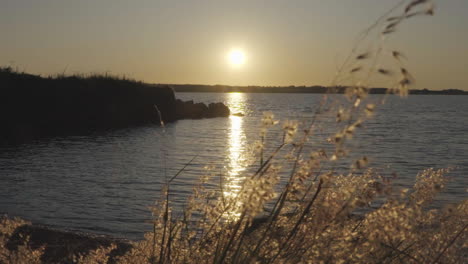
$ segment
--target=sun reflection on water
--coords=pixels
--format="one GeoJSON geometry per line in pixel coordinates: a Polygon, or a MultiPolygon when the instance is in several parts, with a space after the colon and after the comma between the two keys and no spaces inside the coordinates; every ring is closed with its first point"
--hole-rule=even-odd
{"type": "MultiPolygon", "coordinates": [[[[225,198],[229,200],[231,199],[235,199],[241,188],[241,183],[243,179],[242,173],[246,167],[246,137],[243,125],[244,120],[243,117],[230,115],[230,124],[228,140],[228,156],[227,173],[224,178],[224,184],[223,193],[225,198]]],[[[232,112],[236,112],[236,113],[245,111],[245,94],[241,93],[229,93],[227,96],[227,103],[232,112]]],[[[235,218],[239,216],[239,214],[235,209],[228,212],[228,218],[235,218]]]]}

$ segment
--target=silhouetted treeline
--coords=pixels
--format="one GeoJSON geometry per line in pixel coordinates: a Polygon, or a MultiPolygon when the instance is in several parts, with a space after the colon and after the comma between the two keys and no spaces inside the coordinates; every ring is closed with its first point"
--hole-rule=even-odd
{"type": "Polygon", "coordinates": [[[53,135],[80,133],[103,129],[118,128],[149,123],[160,123],[160,119],[156,105],[164,122],[176,121],[175,100],[174,92],[170,86],[155,86],[132,80],[102,75],[98,75],[86,77],[74,76],[42,77],[30,74],[14,72],[11,68],[0,68],[0,128],[1,143],[53,135]]]}
{"type": "MultiPolygon", "coordinates": [[[[333,93],[344,93],[347,87],[342,86],[338,87],[312,86],[288,86],[284,87],[278,86],[238,86],[216,85],[196,85],[184,84],[182,85],[172,84],[172,86],[176,92],[234,92],[257,93],[333,93]]],[[[410,94],[444,95],[468,95],[468,92],[455,89],[451,89],[438,91],[434,90],[422,89],[424,90],[410,90],[410,94]]],[[[383,94],[387,93],[387,88],[371,88],[369,91],[370,94],[383,94]]]]}
{"type": "Polygon", "coordinates": [[[433,90],[424,89],[420,90],[410,90],[410,94],[423,95],[468,95],[468,92],[466,91],[461,90],[457,89],[453,89],[437,90],[433,90]]]}

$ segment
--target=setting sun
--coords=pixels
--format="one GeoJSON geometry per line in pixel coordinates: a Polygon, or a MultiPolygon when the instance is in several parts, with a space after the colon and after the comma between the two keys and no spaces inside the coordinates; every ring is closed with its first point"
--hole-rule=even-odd
{"type": "Polygon", "coordinates": [[[246,58],[245,54],[243,51],[239,50],[231,50],[228,54],[228,60],[231,65],[237,67],[242,66],[244,63],[245,65],[246,58]]]}

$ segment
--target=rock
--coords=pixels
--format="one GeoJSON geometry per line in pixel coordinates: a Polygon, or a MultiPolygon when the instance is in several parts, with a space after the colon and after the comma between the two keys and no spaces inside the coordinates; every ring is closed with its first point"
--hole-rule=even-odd
{"type": "Polygon", "coordinates": [[[230,109],[222,103],[211,103],[207,106],[206,104],[202,103],[194,103],[193,100],[187,101],[183,101],[179,99],[176,99],[176,113],[177,119],[196,119],[218,117],[226,117],[230,115],[230,109]]]}
{"type": "Polygon", "coordinates": [[[230,115],[230,111],[228,107],[222,103],[210,103],[208,106],[208,117],[226,117],[230,115]]]}

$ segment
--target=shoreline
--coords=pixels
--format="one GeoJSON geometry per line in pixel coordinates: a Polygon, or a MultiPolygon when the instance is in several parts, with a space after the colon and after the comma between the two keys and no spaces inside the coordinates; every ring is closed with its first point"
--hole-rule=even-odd
{"type": "Polygon", "coordinates": [[[37,224],[18,218],[5,215],[0,216],[0,242],[4,243],[3,248],[9,251],[8,253],[13,254],[20,252],[23,245],[29,250],[43,250],[43,254],[39,258],[44,263],[66,263],[73,262],[76,257],[85,256],[100,248],[108,248],[115,245],[108,255],[109,259],[109,263],[113,263],[117,257],[123,255],[133,248],[132,241],[127,239],[111,237],[111,236],[56,228],[47,225],[37,224]]]}
{"type": "MultiPolygon", "coordinates": [[[[173,88],[175,92],[212,93],[229,93],[233,92],[248,93],[292,93],[315,94],[345,94],[347,87],[346,86],[332,87],[316,85],[314,86],[240,86],[218,85],[179,84],[163,84],[173,88]]],[[[468,95],[468,91],[457,89],[431,90],[427,89],[412,89],[408,91],[410,95],[468,95]]],[[[386,88],[373,87],[367,89],[370,94],[389,94],[389,90],[386,88]]]]}

